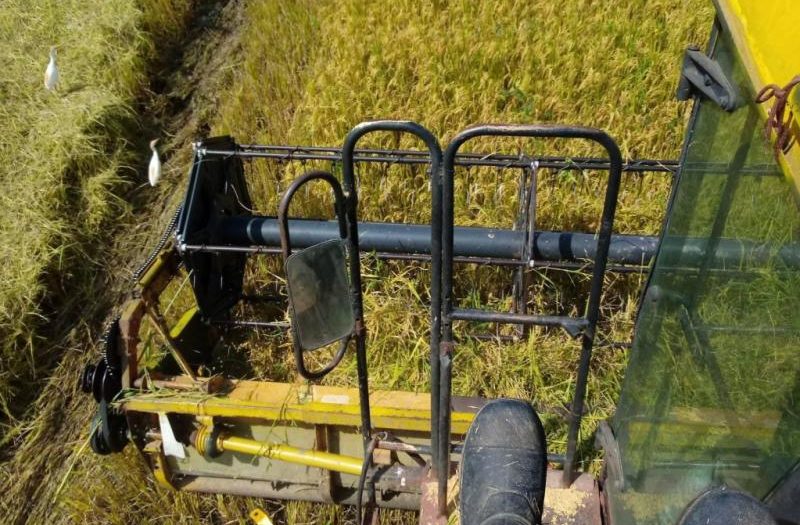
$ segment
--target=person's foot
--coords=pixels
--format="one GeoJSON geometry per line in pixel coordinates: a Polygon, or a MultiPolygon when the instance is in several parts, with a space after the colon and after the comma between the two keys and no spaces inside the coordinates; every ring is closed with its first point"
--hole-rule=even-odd
{"type": "Polygon", "coordinates": [[[688,505],[677,525],[777,525],[768,510],[760,501],[749,495],[724,487],[718,487],[703,493],[688,505]]]}
{"type": "Polygon", "coordinates": [[[488,403],[478,412],[469,429],[463,449],[460,478],[460,519],[462,525],[540,525],[543,508],[546,476],[546,445],[543,427],[536,413],[529,404],[520,400],[500,399],[488,403]]]}

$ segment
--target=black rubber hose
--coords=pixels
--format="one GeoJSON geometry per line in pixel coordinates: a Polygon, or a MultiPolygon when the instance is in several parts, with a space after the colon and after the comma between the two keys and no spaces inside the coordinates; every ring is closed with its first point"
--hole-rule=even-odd
{"type": "Polygon", "coordinates": [[[366,449],[364,460],[359,478],[358,484],[356,504],[357,525],[363,525],[363,510],[362,505],[363,495],[367,474],[372,463],[372,457],[379,440],[386,439],[387,434],[384,431],[373,436],[366,449]]]}

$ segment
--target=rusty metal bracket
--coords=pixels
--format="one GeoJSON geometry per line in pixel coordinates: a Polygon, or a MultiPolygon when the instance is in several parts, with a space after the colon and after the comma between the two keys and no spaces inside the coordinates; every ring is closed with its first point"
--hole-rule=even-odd
{"type": "Polygon", "coordinates": [[[172,356],[182,371],[194,381],[197,381],[197,376],[188,362],[178,348],[169,332],[166,321],[158,308],[158,303],[143,299],[145,310],[148,315],[153,322],[153,325],[165,341],[172,356]]]}
{"type": "Polygon", "coordinates": [[[438,480],[433,471],[429,471],[421,484],[421,492],[419,525],[445,525],[448,523],[447,516],[443,515],[440,511],[438,488],[438,480]]]}
{"type": "Polygon", "coordinates": [[[142,320],[145,314],[145,304],[143,300],[139,299],[133,299],[125,303],[119,322],[119,335],[120,339],[118,347],[120,350],[121,365],[123,370],[121,381],[123,389],[132,388],[138,377],[138,356],[139,332],[142,320]]]}
{"type": "MultiPolygon", "coordinates": [[[[334,474],[331,470],[320,468],[320,477],[319,490],[321,499],[326,503],[331,504],[335,503],[335,496],[334,492],[335,482],[333,478],[334,474]]],[[[328,430],[328,425],[315,425],[315,444],[314,449],[323,452],[330,452],[328,430]]]]}

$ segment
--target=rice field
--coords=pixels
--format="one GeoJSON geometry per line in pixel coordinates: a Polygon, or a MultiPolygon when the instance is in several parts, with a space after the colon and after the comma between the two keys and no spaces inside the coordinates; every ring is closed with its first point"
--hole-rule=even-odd
{"type": "MultiPolygon", "coordinates": [[[[132,272],[182,197],[192,139],[228,133],[245,143],[340,145],[347,130],[364,119],[391,118],[413,119],[431,129],[444,144],[468,124],[556,122],[600,127],[615,137],[626,157],[676,158],[689,108],[673,99],[684,46],[705,43],[713,14],[711,2],[703,0],[532,2],[295,1],[205,2],[185,0],[114,0],[98,3],[10,0],[0,10],[0,35],[5,57],[0,114],[0,261],[0,513],[10,523],[246,523],[247,510],[262,502],[236,497],[172,494],[157,489],[132,446],[121,455],[99,459],[85,445],[94,404],[77,391],[77,377],[85,361],[96,356],[95,342],[103,324],[124,295],[132,272]],[[146,188],[147,140],[162,137],[165,179],[156,189],[146,188]],[[54,94],[43,90],[42,77],[50,45],[57,45],[63,83],[54,94]]],[[[381,387],[424,390],[427,385],[426,267],[381,263],[367,258],[364,270],[367,325],[387,328],[369,330],[371,380],[381,387]]],[[[527,339],[511,346],[465,340],[458,348],[453,389],[457,394],[522,397],[544,406],[561,405],[570,395],[575,345],[561,335],[533,330],[527,339]]],[[[604,179],[592,173],[545,174],[539,192],[539,228],[595,231],[604,179]]],[[[423,222],[429,213],[424,172],[391,167],[363,173],[360,214],[366,219],[423,222]]],[[[511,224],[515,187],[490,170],[457,173],[458,224],[511,224]]],[[[624,352],[601,346],[593,364],[583,436],[583,468],[597,469],[597,458],[588,452],[593,426],[613,412],[626,360],[624,352]]],[[[662,175],[625,180],[615,231],[654,234],[659,229],[670,184],[662,175]]],[[[629,340],[642,275],[609,277],[601,337],[606,343],[629,340]]],[[[586,279],[575,273],[543,273],[534,280],[533,308],[566,311],[574,309],[586,279]]],[[[465,269],[457,276],[462,304],[508,305],[508,273],[465,269]]],[[[251,340],[247,345],[254,376],[290,379],[286,341],[251,340]]],[[[308,166],[249,166],[247,179],[263,210],[274,208],[276,191],[308,166]]],[[[267,505],[281,523],[344,523],[353,517],[349,512],[320,506],[275,503],[267,505]]],[[[574,155],[599,153],[581,144],[476,142],[474,150],[574,155]]],[[[405,137],[383,136],[365,141],[364,146],[420,147],[405,137]]],[[[354,363],[347,361],[324,381],[335,384],[354,383],[354,363]]],[[[564,445],[564,428],[554,419],[547,422],[554,452],[564,445]]],[[[255,287],[269,280],[270,265],[252,266],[248,282],[255,287]]],[[[409,514],[386,513],[385,523],[409,523],[409,514]]],[[[298,210],[311,215],[322,207],[311,204],[298,210]]]]}

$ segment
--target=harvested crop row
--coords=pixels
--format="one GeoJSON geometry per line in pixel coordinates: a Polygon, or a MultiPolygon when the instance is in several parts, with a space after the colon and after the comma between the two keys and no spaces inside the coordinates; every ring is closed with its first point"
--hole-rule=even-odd
{"type": "Polygon", "coordinates": [[[104,263],[102,250],[114,221],[128,214],[131,206],[119,196],[124,189],[141,182],[131,167],[136,161],[134,140],[142,125],[133,105],[148,86],[148,67],[155,55],[155,38],[166,39],[177,30],[189,3],[182,0],[134,3],[128,0],[116,0],[96,4],[77,1],[6,2],[0,12],[0,44],[4,50],[4,71],[0,86],[4,101],[0,107],[0,189],[0,262],[0,420],[6,421],[22,414],[36,389],[29,386],[43,378],[60,356],[52,338],[83,317],[81,302],[91,293],[92,279],[104,263]],[[41,79],[50,45],[56,46],[61,80],[53,92],[45,90],[41,79]]]}

